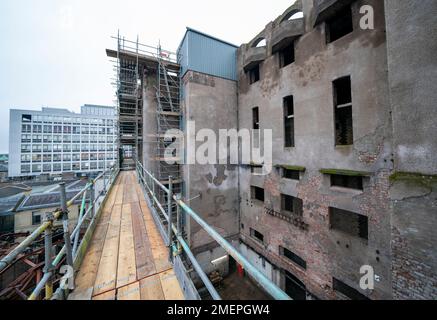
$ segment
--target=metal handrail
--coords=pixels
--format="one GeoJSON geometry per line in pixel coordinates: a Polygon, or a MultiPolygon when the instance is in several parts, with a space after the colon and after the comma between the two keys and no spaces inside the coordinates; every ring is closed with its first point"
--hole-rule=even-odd
{"type": "MultiPolygon", "coordinates": [[[[33,300],[37,299],[45,285],[46,291],[46,299],[51,299],[53,295],[53,286],[52,279],[54,271],[62,260],[63,256],[67,255],[67,264],[73,268],[73,263],[77,256],[77,244],[81,227],[92,212],[91,220],[95,218],[95,211],[96,203],[103,194],[104,200],[108,194],[108,186],[112,185],[119,172],[119,168],[113,167],[109,170],[103,172],[93,179],[82,189],[68,201],[66,199],[65,183],[60,183],[61,207],[54,212],[46,215],[44,222],[16,247],[4,257],[0,261],[0,272],[12,264],[20,254],[24,252],[38,237],[44,233],[45,247],[45,260],[44,275],[28,299],[33,300]],[[50,252],[52,246],[52,230],[55,221],[62,218],[64,231],[64,245],[53,261],[50,252]],[[70,235],[68,223],[68,208],[72,206],[81,196],[83,196],[80,209],[81,214],[71,234],[70,235]],[[95,194],[95,184],[103,178],[103,192],[96,197],[95,194]],[[91,199],[87,211],[85,211],[86,203],[85,199],[87,192],[90,192],[91,199]],[[74,242],[73,250],[71,245],[72,241],[74,242]]],[[[91,222],[88,229],[92,224],[91,222]]]]}
{"type": "Polygon", "coordinates": [[[234,258],[259,285],[275,299],[280,300],[291,300],[291,298],[281,289],[261,272],[224,238],[216,231],[192,209],[180,199],[178,195],[173,194],[172,189],[172,178],[169,179],[169,188],[166,187],[159,181],[147,170],[143,166],[138,160],[137,163],[137,171],[139,179],[148,190],[151,196],[152,203],[158,206],[164,215],[168,225],[167,244],[171,253],[173,249],[172,239],[174,235],[180,246],[187,255],[194,268],[199,275],[207,289],[213,298],[217,300],[221,299],[208,277],[202,269],[194,256],[185,240],[182,236],[180,221],[181,209],[197,222],[228,254],[234,258]],[[167,214],[155,196],[155,184],[168,195],[167,214]],[[177,225],[175,226],[172,219],[173,206],[172,205],[172,199],[176,205],[177,211],[177,225]],[[151,179],[152,186],[147,182],[146,175],[151,179]]]}

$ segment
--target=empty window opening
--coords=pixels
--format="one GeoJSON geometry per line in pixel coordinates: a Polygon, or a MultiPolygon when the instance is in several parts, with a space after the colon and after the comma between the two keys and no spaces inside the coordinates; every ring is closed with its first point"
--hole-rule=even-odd
{"type": "Polygon", "coordinates": [[[330,228],[336,230],[346,233],[352,236],[357,237],[368,240],[368,217],[363,215],[345,210],[340,209],[331,207],[329,210],[330,228]]]}
{"type": "Polygon", "coordinates": [[[296,170],[294,170],[283,168],[282,171],[282,177],[286,179],[299,180],[300,180],[300,171],[296,170]]]}
{"type": "Polygon", "coordinates": [[[32,212],[32,225],[39,225],[41,222],[41,213],[37,212],[32,212]]]}
{"type": "Polygon", "coordinates": [[[32,120],[32,116],[31,115],[23,114],[22,117],[22,121],[25,122],[30,122],[32,120]]]}
{"type": "Polygon", "coordinates": [[[352,32],[353,32],[353,23],[351,6],[347,6],[347,7],[339,12],[332,18],[326,22],[326,30],[327,44],[335,41],[352,32]]]}
{"type": "Polygon", "coordinates": [[[254,229],[250,228],[250,236],[261,242],[264,242],[264,235],[258,231],[254,229]]]}
{"type": "Polygon", "coordinates": [[[347,77],[344,77],[334,81],[333,84],[334,93],[334,97],[335,131],[335,139],[336,145],[353,145],[353,128],[352,105],[351,80],[350,76],[347,77]]]}
{"type": "Polygon", "coordinates": [[[256,65],[248,71],[249,75],[249,80],[250,84],[252,84],[258,82],[260,79],[260,70],[259,65],[256,65]]]}
{"type": "Polygon", "coordinates": [[[295,147],[294,130],[294,105],[293,96],[288,96],[283,99],[284,119],[284,142],[285,148],[295,147]]]}
{"type": "Polygon", "coordinates": [[[282,194],[281,197],[281,208],[284,213],[298,215],[298,216],[302,216],[303,212],[303,202],[301,199],[288,195],[282,194]]]}
{"type": "Polygon", "coordinates": [[[264,38],[260,38],[258,39],[254,42],[253,47],[265,47],[267,43],[266,44],[266,39],[264,38]]]}
{"type": "Polygon", "coordinates": [[[259,187],[252,186],[251,189],[251,198],[254,200],[256,200],[264,202],[264,189],[259,187]]]}
{"type": "Polygon", "coordinates": [[[252,126],[254,130],[259,130],[260,127],[259,122],[259,107],[256,107],[252,109],[252,118],[253,126],[252,126]]]}
{"type": "Polygon", "coordinates": [[[346,297],[352,300],[370,300],[369,298],[362,294],[357,290],[353,288],[341,281],[335,278],[333,278],[333,289],[338,292],[342,294],[346,297]]]}
{"type": "Polygon", "coordinates": [[[331,186],[334,186],[346,188],[359,190],[363,190],[363,177],[361,176],[357,176],[337,175],[331,175],[331,186]]]}
{"type": "Polygon", "coordinates": [[[304,17],[304,15],[302,11],[291,11],[285,16],[284,17],[281,22],[293,20],[299,19],[304,17]]]}
{"type": "Polygon", "coordinates": [[[254,174],[262,175],[263,173],[263,166],[257,166],[253,165],[252,167],[251,165],[251,173],[254,174]]]}
{"type": "Polygon", "coordinates": [[[280,68],[282,68],[289,65],[294,62],[295,62],[295,48],[294,41],[279,51],[279,58],[280,68]]]}
{"type": "Polygon", "coordinates": [[[285,271],[285,292],[294,300],[306,300],[306,292],[307,294],[306,286],[296,277],[287,271],[285,271]]]}
{"type": "Polygon", "coordinates": [[[305,269],[307,268],[306,263],[306,261],[291,251],[286,248],[282,247],[280,247],[279,246],[280,254],[293,262],[302,268],[305,269]]]}

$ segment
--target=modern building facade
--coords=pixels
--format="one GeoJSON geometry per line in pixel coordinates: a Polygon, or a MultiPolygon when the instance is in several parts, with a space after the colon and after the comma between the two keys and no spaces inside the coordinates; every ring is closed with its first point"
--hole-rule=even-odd
{"type": "Polygon", "coordinates": [[[68,172],[77,173],[89,173],[103,171],[114,165],[118,156],[115,114],[115,109],[112,107],[92,105],[83,105],[80,113],[71,112],[65,109],[51,108],[44,108],[40,111],[11,109],[10,114],[9,147],[9,177],[20,177],[44,175],[57,175],[68,172]]]}
{"type": "MultiPolygon", "coordinates": [[[[217,231],[237,248],[269,278],[295,299],[437,299],[437,240],[433,231],[437,225],[436,204],[437,171],[436,154],[437,118],[431,115],[437,96],[431,85],[436,72],[435,41],[426,41],[427,30],[432,30],[437,6],[436,1],[354,0],[298,0],[247,43],[239,47],[189,28],[178,50],[177,64],[162,61],[159,56],[144,53],[139,60],[133,53],[122,52],[131,64],[141,60],[134,68],[140,76],[141,89],[137,91],[144,103],[142,115],[144,149],[137,159],[158,177],[162,159],[159,147],[163,134],[158,131],[161,112],[174,119],[171,128],[181,128],[187,141],[203,129],[243,129],[256,130],[271,129],[273,133],[273,172],[260,176],[262,163],[188,164],[187,158],[177,159],[182,198],[217,231]],[[172,77],[180,77],[176,92],[156,91],[160,72],[168,76],[170,65],[172,77]],[[375,285],[373,289],[363,289],[360,284],[362,266],[370,266],[374,272],[375,285]],[[178,110],[162,110],[163,99],[171,100],[179,93],[178,110]],[[371,8],[374,16],[372,28],[362,28],[360,21],[371,8]],[[196,121],[196,129],[190,132],[189,121],[196,121]],[[422,70],[423,77],[417,82],[417,70],[422,70]]],[[[206,271],[229,269],[210,262],[221,258],[225,253],[196,223],[187,218],[184,222],[184,233],[194,253],[206,271]]],[[[112,57],[121,56],[115,52],[107,52],[112,57]]],[[[196,141],[196,148],[204,142],[196,141]]]]}

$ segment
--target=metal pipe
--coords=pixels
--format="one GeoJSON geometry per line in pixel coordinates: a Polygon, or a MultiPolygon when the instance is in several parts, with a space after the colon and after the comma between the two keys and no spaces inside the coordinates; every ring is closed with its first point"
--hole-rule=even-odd
{"type": "MultiPolygon", "coordinates": [[[[23,241],[16,247],[7,255],[0,260],[0,272],[4,269],[15,260],[16,257],[21,253],[39,236],[50,226],[51,226],[52,222],[45,222],[42,224],[35,230],[23,241]]],[[[54,214],[54,219],[58,219],[61,214],[61,211],[56,211],[54,214]]]]}
{"type": "MultiPolygon", "coordinates": [[[[87,195],[86,191],[83,195],[81,204],[80,209],[78,221],[78,225],[81,225],[81,223],[80,223],[84,213],[86,202],[86,193],[87,195]]],[[[80,232],[77,232],[74,236],[73,247],[72,251],[74,256],[77,249],[80,232]]]]}
{"type": "Polygon", "coordinates": [[[61,183],[60,186],[61,201],[62,215],[63,225],[64,237],[64,241],[66,249],[66,253],[67,263],[69,266],[73,267],[73,258],[72,254],[71,241],[69,232],[68,219],[68,213],[66,197],[65,183],[61,183]]]}
{"type": "Polygon", "coordinates": [[[169,256],[169,260],[172,261],[172,207],[173,185],[172,178],[173,177],[169,176],[169,192],[167,197],[167,201],[168,219],[167,218],[168,224],[168,232],[167,234],[168,238],[169,256]]]}
{"type": "Polygon", "coordinates": [[[185,241],[182,236],[177,236],[178,241],[181,245],[187,256],[191,262],[195,271],[196,271],[203,282],[208,291],[211,295],[214,300],[221,300],[220,296],[213,285],[210,280],[201,267],[194,256],[190,249],[188,245],[185,241]]]}
{"type": "Polygon", "coordinates": [[[175,199],[182,209],[190,215],[210,236],[220,244],[222,248],[234,258],[272,297],[278,300],[291,300],[291,298],[282,290],[257,269],[226,240],[209,225],[195,212],[182,201],[175,199]]]}
{"type": "Polygon", "coordinates": [[[45,273],[43,277],[34,290],[28,298],[28,300],[36,300],[39,295],[46,284],[52,276],[52,272],[48,272],[50,273],[45,273]]]}
{"type": "MultiPolygon", "coordinates": [[[[51,273],[53,269],[52,264],[52,246],[53,248],[52,239],[52,225],[51,225],[44,231],[45,235],[44,237],[45,255],[45,263],[44,270],[43,270],[45,274],[50,273],[51,273]]],[[[51,298],[53,294],[53,283],[51,277],[49,277],[45,286],[45,299],[47,300],[51,299],[51,298]]],[[[49,221],[53,222],[53,215],[50,213],[46,213],[44,217],[44,221],[49,221]]]]}
{"type": "Polygon", "coordinates": [[[96,200],[95,193],[95,186],[93,183],[90,187],[90,198],[92,214],[92,219],[95,215],[95,204],[96,200]]]}

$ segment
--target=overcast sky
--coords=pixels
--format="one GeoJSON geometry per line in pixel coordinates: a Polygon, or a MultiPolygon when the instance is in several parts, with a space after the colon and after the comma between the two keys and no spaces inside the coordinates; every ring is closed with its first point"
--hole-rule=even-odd
{"type": "Polygon", "coordinates": [[[187,26],[207,33],[237,45],[250,41],[265,25],[283,12],[295,0],[224,0],[218,1],[196,0],[170,0],[164,1],[124,0],[0,0],[0,7],[0,99],[0,153],[8,153],[9,108],[39,109],[43,106],[62,107],[79,112],[82,104],[94,104],[113,105],[114,89],[111,85],[113,74],[112,66],[105,53],[105,47],[116,48],[116,41],[110,38],[120,29],[122,35],[134,39],[139,36],[140,42],[156,46],[160,39],[163,49],[176,51],[187,26]]]}

